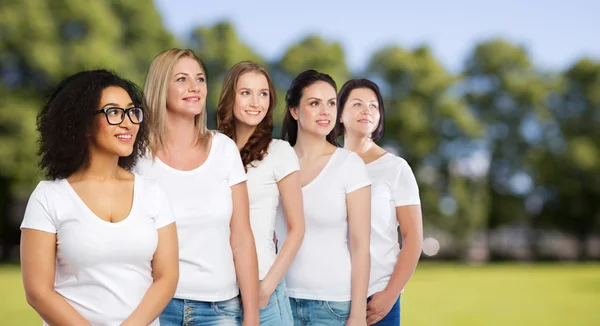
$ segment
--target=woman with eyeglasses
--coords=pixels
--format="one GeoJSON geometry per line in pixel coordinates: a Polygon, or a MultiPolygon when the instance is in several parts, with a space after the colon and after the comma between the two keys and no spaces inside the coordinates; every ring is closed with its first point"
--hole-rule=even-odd
{"type": "Polygon", "coordinates": [[[37,128],[40,134],[39,143],[40,166],[48,179],[39,183],[29,199],[22,224],[21,263],[26,299],[44,321],[44,325],[159,325],[158,317],[173,295],[178,281],[177,236],[173,212],[166,194],[156,182],[129,171],[143,153],[147,139],[141,93],[135,85],[106,70],[81,71],[60,83],[38,115],[37,128]]]}

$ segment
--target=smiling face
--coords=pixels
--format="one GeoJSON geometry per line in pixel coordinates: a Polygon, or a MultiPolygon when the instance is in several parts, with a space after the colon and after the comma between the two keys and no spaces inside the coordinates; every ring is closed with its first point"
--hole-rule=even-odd
{"type": "Polygon", "coordinates": [[[358,88],[351,91],[344,106],[340,121],[344,126],[345,132],[355,134],[360,137],[370,137],[379,124],[380,120],[379,102],[375,92],[367,88],[358,88]]]}
{"type": "Polygon", "coordinates": [[[304,132],[325,137],[333,130],[336,122],[336,114],[337,110],[336,103],[336,91],[328,82],[318,81],[306,87],[302,91],[302,96],[298,108],[291,108],[292,117],[298,122],[298,130],[304,132]]]}
{"type": "MultiPolygon", "coordinates": [[[[123,121],[119,124],[114,125],[109,123],[109,121],[113,122],[121,119],[116,119],[116,114],[120,114],[121,110],[107,110],[108,113],[100,113],[96,115],[94,122],[94,133],[91,139],[91,147],[92,151],[98,151],[120,157],[125,157],[131,155],[139,128],[139,124],[134,124],[130,118],[125,114],[123,121]]],[[[97,110],[116,108],[121,108],[125,109],[135,107],[129,95],[123,88],[112,86],[104,89],[101,96],[100,105],[97,110]]],[[[133,112],[129,112],[135,122],[138,121],[133,112]]]]}
{"type": "Polygon", "coordinates": [[[173,67],[168,86],[167,93],[167,110],[171,113],[187,116],[197,116],[205,110],[207,89],[205,72],[197,61],[190,57],[182,57],[177,61],[173,67]]]}
{"type": "Polygon", "coordinates": [[[270,91],[267,79],[264,75],[258,72],[248,72],[241,75],[238,79],[235,94],[235,98],[233,106],[233,114],[236,122],[247,125],[251,127],[256,127],[265,117],[268,111],[270,104],[270,91]]]}

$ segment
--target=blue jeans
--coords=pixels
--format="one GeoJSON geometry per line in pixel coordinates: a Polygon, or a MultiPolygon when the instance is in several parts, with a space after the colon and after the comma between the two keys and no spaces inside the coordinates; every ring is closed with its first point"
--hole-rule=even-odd
{"type": "Polygon", "coordinates": [[[268,305],[260,310],[260,326],[293,326],[293,318],[289,299],[287,296],[287,292],[284,280],[282,280],[272,294],[269,301],[268,305]]]}
{"type": "MultiPolygon", "coordinates": [[[[378,322],[372,325],[381,326],[400,326],[401,319],[400,316],[401,309],[400,308],[400,296],[399,296],[389,313],[382,319],[378,322]]],[[[369,297],[368,302],[370,299],[369,297]]]]}
{"type": "Polygon", "coordinates": [[[345,325],[350,313],[351,301],[346,301],[339,302],[335,301],[329,301],[311,300],[290,298],[291,308],[295,326],[343,326],[345,325]]]}
{"type": "Polygon", "coordinates": [[[160,316],[160,326],[186,326],[191,325],[214,326],[237,326],[241,325],[242,319],[242,309],[240,300],[237,296],[229,300],[217,302],[207,302],[181,299],[173,298],[167,306],[160,316]]]}

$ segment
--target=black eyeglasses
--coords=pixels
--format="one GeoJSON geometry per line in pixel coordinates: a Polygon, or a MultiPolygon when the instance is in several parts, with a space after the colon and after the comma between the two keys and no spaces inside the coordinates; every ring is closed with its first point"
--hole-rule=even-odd
{"type": "Polygon", "coordinates": [[[138,107],[129,108],[125,109],[116,107],[107,107],[109,108],[104,108],[97,111],[94,113],[97,114],[104,113],[108,123],[111,125],[120,125],[124,120],[126,114],[133,124],[140,124],[143,120],[143,110],[138,107]]]}

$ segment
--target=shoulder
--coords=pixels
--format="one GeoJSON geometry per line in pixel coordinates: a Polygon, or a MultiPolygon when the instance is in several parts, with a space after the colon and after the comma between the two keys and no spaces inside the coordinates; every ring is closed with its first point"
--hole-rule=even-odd
{"type": "Polygon", "coordinates": [[[237,146],[235,142],[230,138],[219,131],[212,131],[211,134],[211,143],[212,141],[211,147],[214,148],[225,148],[229,149],[234,148],[237,152],[237,146]]]}
{"type": "Polygon", "coordinates": [[[154,178],[134,173],[135,177],[135,187],[134,191],[141,193],[143,198],[149,202],[153,202],[162,200],[163,195],[166,194],[158,180],[154,178]]]}
{"type": "Polygon", "coordinates": [[[276,156],[277,154],[281,153],[284,155],[288,153],[293,153],[295,156],[295,152],[291,145],[286,141],[278,139],[273,139],[270,144],[268,150],[268,155],[276,156]]]}
{"type": "Polygon", "coordinates": [[[338,155],[339,159],[344,165],[359,166],[365,166],[365,162],[361,159],[359,155],[354,152],[348,150],[343,148],[337,148],[336,151],[336,155],[338,155]]]}
{"type": "Polygon", "coordinates": [[[29,200],[29,204],[36,202],[40,204],[47,209],[55,203],[64,203],[64,202],[68,195],[66,187],[67,183],[66,179],[55,179],[57,180],[40,181],[34,190],[31,194],[29,200]]]}

